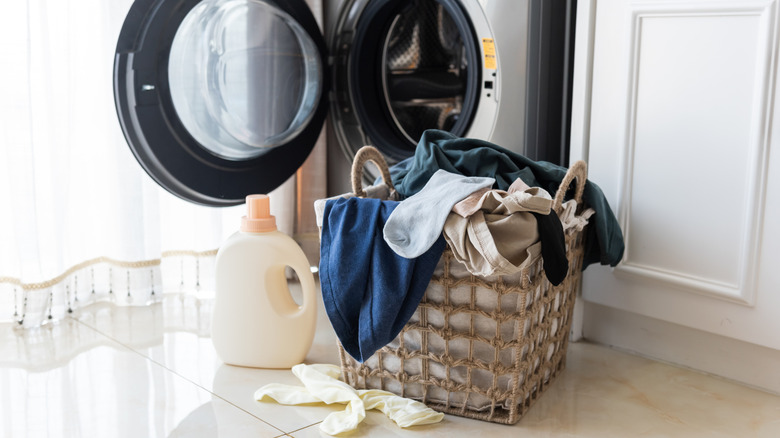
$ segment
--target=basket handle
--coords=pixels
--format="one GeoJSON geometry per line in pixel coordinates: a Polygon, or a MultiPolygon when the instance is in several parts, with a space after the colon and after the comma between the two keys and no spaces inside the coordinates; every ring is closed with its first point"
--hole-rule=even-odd
{"type": "Polygon", "coordinates": [[[383,181],[388,187],[391,199],[395,198],[395,191],[387,164],[383,156],[375,147],[367,145],[358,150],[354,158],[351,170],[352,185],[353,193],[358,197],[365,197],[366,195],[362,187],[362,181],[364,165],[368,161],[374,162],[380,171],[383,181]]]}
{"type": "Polygon", "coordinates": [[[562,210],[562,206],[565,195],[571,184],[576,177],[577,183],[574,198],[578,205],[581,205],[583,195],[586,181],[587,181],[587,165],[583,160],[578,160],[569,168],[556,193],[553,204],[553,208],[556,213],[560,213],[562,210]]]}

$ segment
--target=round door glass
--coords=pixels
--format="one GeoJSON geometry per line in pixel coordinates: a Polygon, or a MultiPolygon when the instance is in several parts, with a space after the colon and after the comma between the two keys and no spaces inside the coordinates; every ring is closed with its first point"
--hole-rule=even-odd
{"type": "Polygon", "coordinates": [[[396,125],[412,145],[416,144],[424,130],[432,128],[451,131],[462,114],[470,66],[464,38],[451,16],[440,2],[430,0],[416,2],[396,16],[389,28],[382,52],[382,82],[385,99],[390,114],[396,125]]]}
{"type": "Polygon", "coordinates": [[[247,160],[261,155],[270,148],[287,143],[302,131],[314,114],[322,87],[322,67],[316,45],[301,26],[288,14],[261,0],[204,0],[189,12],[179,28],[172,43],[168,68],[170,92],[176,112],[184,126],[199,144],[215,155],[232,160],[247,160]]]}

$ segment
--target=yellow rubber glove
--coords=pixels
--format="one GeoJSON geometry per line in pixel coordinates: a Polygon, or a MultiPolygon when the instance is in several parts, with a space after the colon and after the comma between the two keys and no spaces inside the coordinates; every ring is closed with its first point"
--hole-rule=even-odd
{"type": "Polygon", "coordinates": [[[316,364],[310,365],[300,364],[292,367],[292,372],[304,385],[304,387],[279,384],[268,384],[255,392],[255,400],[262,401],[266,396],[281,404],[288,405],[306,404],[322,402],[328,404],[347,404],[346,410],[330,414],[320,425],[320,430],[330,435],[334,435],[356,429],[358,425],[365,417],[365,410],[378,409],[402,427],[438,423],[443,419],[444,414],[432,410],[420,402],[398,396],[387,391],[375,390],[356,390],[344,382],[337,380],[341,372],[339,366],[327,364],[316,364]]]}

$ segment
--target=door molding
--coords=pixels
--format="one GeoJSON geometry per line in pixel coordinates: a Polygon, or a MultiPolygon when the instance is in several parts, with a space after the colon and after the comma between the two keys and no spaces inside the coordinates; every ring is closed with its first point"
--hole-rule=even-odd
{"type": "Polygon", "coordinates": [[[747,2],[737,5],[720,2],[682,2],[666,3],[632,2],[631,37],[628,76],[629,90],[626,104],[627,126],[624,145],[618,197],[621,203],[617,217],[624,233],[626,249],[623,261],[614,271],[618,274],[637,276],[678,286],[683,290],[752,307],[755,303],[762,224],[766,186],[769,143],[769,128],[772,115],[772,99],[776,66],[777,30],[774,24],[776,1],[747,2]],[[712,17],[741,17],[756,16],[759,21],[756,75],[753,94],[749,157],[750,167],[745,185],[750,196],[742,218],[744,226],[740,231],[741,240],[740,253],[733,255],[738,266],[738,281],[727,281],[695,275],[646,263],[632,259],[630,232],[634,174],[634,158],[637,141],[637,135],[640,77],[640,62],[642,58],[643,26],[646,19],[660,19],[712,17]]]}
{"type": "MultiPolygon", "coordinates": [[[[570,164],[579,160],[588,161],[590,131],[594,42],[595,34],[596,0],[579,0],[577,4],[575,34],[575,47],[573,63],[571,127],[570,148],[570,164]]],[[[581,339],[584,317],[584,305],[580,289],[577,293],[579,298],[575,300],[570,335],[570,339],[575,342],[581,339]]]]}

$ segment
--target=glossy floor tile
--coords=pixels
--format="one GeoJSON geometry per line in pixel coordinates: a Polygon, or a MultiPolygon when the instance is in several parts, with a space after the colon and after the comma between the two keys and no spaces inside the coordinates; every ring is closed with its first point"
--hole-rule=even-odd
{"type": "MultiPolygon", "coordinates": [[[[210,304],[199,304],[200,308],[194,309],[194,301],[181,301],[168,299],[159,305],[148,308],[132,308],[107,306],[96,311],[89,309],[78,316],[83,323],[105,334],[120,343],[134,349],[147,357],[199,386],[215,393],[259,418],[270,422],[284,431],[291,431],[320,422],[334,410],[326,406],[305,406],[292,408],[272,403],[257,403],[253,397],[255,390],[268,383],[301,384],[289,370],[255,369],[225,365],[218,358],[208,335],[210,304]]],[[[319,308],[318,323],[314,343],[306,359],[307,363],[339,363],[335,334],[331,328],[323,308],[319,308]]]]}
{"type": "Polygon", "coordinates": [[[9,437],[158,437],[189,436],[193,437],[242,436],[275,437],[284,433],[228,402],[220,396],[202,388],[138,353],[121,345],[75,320],[66,320],[58,324],[26,332],[19,332],[8,326],[1,326],[3,358],[0,365],[0,436],[9,437]],[[60,339],[82,343],[83,347],[63,356],[59,356],[60,339]],[[36,351],[32,357],[24,348],[30,346],[36,351]],[[42,336],[30,340],[30,334],[42,336]]]}
{"type": "MultiPolygon", "coordinates": [[[[23,331],[0,325],[0,437],[160,437],[325,436],[317,426],[327,415],[345,407],[317,405],[288,407],[252,399],[255,390],[268,383],[300,384],[289,370],[260,370],[223,365],[216,355],[209,337],[210,302],[183,296],[167,296],[163,302],[149,307],[117,307],[105,303],[82,309],[71,319],[39,329],[23,331]]],[[[586,343],[577,343],[570,345],[566,370],[516,426],[505,426],[447,415],[441,424],[401,429],[379,412],[370,412],[353,436],[468,437],[476,436],[573,437],[677,436],[682,437],[780,437],[780,398],[723,380],[586,343]]],[[[307,363],[338,363],[334,334],[321,307],[316,336],[307,363]]]]}

